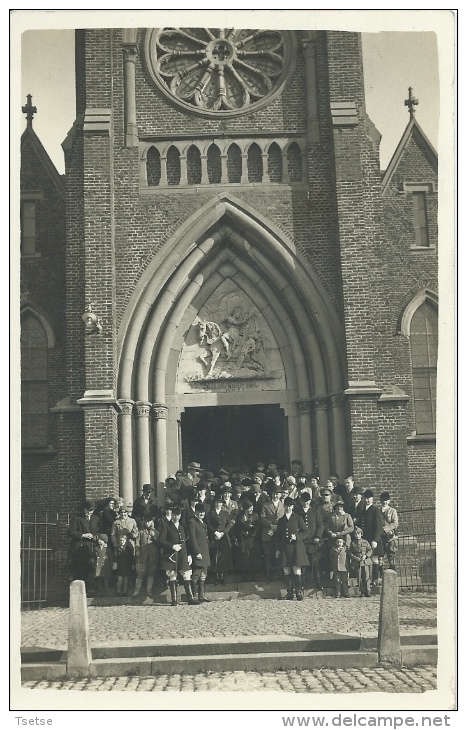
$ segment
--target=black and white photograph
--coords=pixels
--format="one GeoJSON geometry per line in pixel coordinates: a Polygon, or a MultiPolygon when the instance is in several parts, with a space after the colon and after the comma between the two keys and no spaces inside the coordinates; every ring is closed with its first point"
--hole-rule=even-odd
{"type": "Polygon", "coordinates": [[[259,711],[281,726],[306,723],[307,710],[337,726],[356,712],[396,718],[423,711],[440,726],[457,706],[455,396],[455,70],[456,10],[309,10],[11,11],[11,168],[12,232],[10,249],[12,386],[20,407],[12,417],[16,487],[11,493],[11,709],[51,719],[55,711],[108,710],[110,722],[128,722],[119,710],[161,711],[183,723],[191,709],[202,727],[217,727],[226,711],[259,711]]]}

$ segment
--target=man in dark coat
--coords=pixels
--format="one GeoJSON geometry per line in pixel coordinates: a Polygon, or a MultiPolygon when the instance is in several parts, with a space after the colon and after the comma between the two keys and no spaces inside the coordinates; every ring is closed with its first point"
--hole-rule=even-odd
{"type": "Polygon", "coordinates": [[[366,489],[363,495],[365,507],[361,514],[360,525],[363,531],[363,538],[369,542],[372,548],[372,581],[373,585],[378,585],[379,577],[379,560],[384,554],[383,540],[384,526],[382,511],[373,502],[374,498],[374,494],[372,490],[366,489]]]}
{"type": "Polygon", "coordinates": [[[245,493],[243,498],[249,500],[253,505],[253,510],[256,514],[261,515],[262,508],[266,503],[271,501],[269,496],[266,492],[262,490],[262,481],[259,476],[252,479],[253,483],[248,492],[245,493]]]}
{"type": "Polygon", "coordinates": [[[153,505],[151,498],[152,488],[150,484],[144,484],[142,488],[142,495],[134,500],[131,517],[134,519],[139,529],[142,529],[144,520],[145,518],[153,516],[151,509],[153,505]]]}
{"type": "Polygon", "coordinates": [[[302,581],[301,574],[303,565],[308,567],[309,563],[303,540],[307,530],[304,522],[301,516],[294,512],[295,501],[290,497],[285,497],[284,501],[285,515],[278,520],[275,538],[277,551],[276,556],[280,561],[287,580],[287,589],[286,600],[294,600],[293,586],[295,583],[295,595],[298,601],[303,600],[302,581]]]}
{"type": "Polygon", "coordinates": [[[223,507],[224,504],[222,494],[214,498],[213,508],[207,513],[205,518],[208,532],[209,547],[211,564],[214,571],[214,580],[216,584],[225,584],[225,573],[232,569],[231,543],[230,545],[229,533],[233,524],[229,514],[223,507]]]}
{"type": "MultiPolygon", "coordinates": [[[[306,527],[306,532],[303,537],[303,540],[309,563],[311,567],[311,575],[316,584],[317,589],[321,590],[321,581],[319,565],[321,556],[321,542],[323,534],[323,524],[321,512],[312,503],[310,493],[305,491],[300,494],[300,506],[296,506],[296,511],[303,520],[306,527]]],[[[303,584],[305,584],[305,576],[308,571],[305,566],[303,569],[303,584]]]]}
{"type": "Polygon", "coordinates": [[[337,496],[343,498],[346,492],[346,488],[344,484],[340,483],[339,476],[336,472],[330,475],[330,481],[332,482],[334,493],[337,496]]]}
{"type": "Polygon", "coordinates": [[[210,564],[209,545],[207,531],[207,526],[204,520],[206,513],[204,503],[198,502],[195,506],[195,518],[188,521],[189,551],[192,557],[193,577],[193,583],[197,584],[198,594],[198,600],[200,603],[209,602],[205,595],[205,582],[207,575],[207,571],[210,564]]]}
{"type": "Polygon", "coordinates": [[[161,522],[159,537],[159,545],[161,549],[161,559],[160,566],[162,570],[165,570],[169,583],[169,587],[173,606],[176,606],[178,602],[177,587],[177,579],[178,573],[181,573],[183,580],[186,594],[190,605],[197,605],[198,603],[193,594],[193,586],[191,582],[192,572],[186,546],[187,538],[184,528],[180,521],[181,511],[179,505],[174,505],[171,509],[171,519],[164,518],[161,522]]]}
{"type": "Polygon", "coordinates": [[[91,591],[93,586],[94,564],[94,548],[97,542],[97,536],[99,533],[99,516],[93,512],[96,506],[94,500],[85,500],[82,505],[79,514],[72,517],[69,527],[69,533],[71,540],[69,551],[69,564],[72,580],[84,580],[87,592],[91,591]]]}
{"type": "Polygon", "coordinates": [[[276,486],[271,500],[263,504],[260,516],[262,553],[264,559],[267,579],[269,581],[272,579],[273,573],[277,573],[277,564],[275,556],[275,542],[274,538],[277,528],[278,520],[284,515],[285,511],[284,505],[281,496],[283,492],[282,487],[276,486]]]}

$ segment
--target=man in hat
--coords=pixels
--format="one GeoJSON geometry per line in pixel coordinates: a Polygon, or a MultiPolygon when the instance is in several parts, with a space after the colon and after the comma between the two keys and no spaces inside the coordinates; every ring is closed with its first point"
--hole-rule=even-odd
{"type": "Polygon", "coordinates": [[[276,485],[272,495],[272,499],[262,505],[260,516],[261,534],[261,548],[267,580],[270,581],[277,576],[278,567],[275,555],[276,550],[275,543],[275,536],[278,521],[285,513],[285,509],[281,497],[283,493],[282,487],[276,485]]]}
{"type": "Polygon", "coordinates": [[[350,515],[354,521],[354,525],[361,525],[361,517],[365,507],[365,502],[363,498],[363,489],[358,486],[354,486],[352,490],[352,497],[346,510],[350,515]]]}
{"type": "Polygon", "coordinates": [[[284,515],[278,520],[276,534],[276,557],[280,562],[287,581],[287,587],[286,600],[294,600],[294,587],[297,600],[303,600],[302,579],[301,575],[303,566],[309,566],[307,554],[303,542],[303,538],[306,533],[306,526],[301,516],[294,512],[295,501],[289,497],[284,498],[284,515]]]}
{"type": "Polygon", "coordinates": [[[229,535],[232,525],[229,513],[224,508],[223,495],[219,495],[214,498],[214,502],[212,507],[205,517],[208,533],[211,567],[214,572],[214,582],[217,584],[225,584],[225,573],[232,568],[231,547],[229,535]]]}
{"type": "Polygon", "coordinates": [[[188,535],[188,524],[190,520],[196,518],[195,505],[199,502],[198,492],[197,488],[193,487],[192,491],[185,502],[183,503],[181,513],[181,522],[185,529],[188,535]]]}
{"type": "MultiPolygon", "coordinates": [[[[296,502],[296,511],[302,518],[306,527],[306,532],[304,535],[303,540],[309,563],[311,567],[311,578],[315,582],[317,590],[321,590],[320,560],[321,554],[321,542],[323,534],[323,525],[321,513],[312,502],[309,492],[304,490],[296,502]]],[[[308,569],[303,566],[303,586],[305,587],[305,579],[308,569]]]]}
{"type": "Polygon", "coordinates": [[[373,585],[378,585],[380,580],[379,559],[384,555],[383,542],[383,516],[381,511],[374,503],[374,492],[370,489],[366,489],[363,494],[364,504],[364,508],[361,515],[361,525],[363,533],[363,538],[369,542],[372,548],[372,581],[373,585]]]}
{"type": "Polygon", "coordinates": [[[166,572],[171,598],[171,605],[175,607],[178,603],[177,579],[179,572],[182,576],[189,605],[198,605],[198,601],[195,597],[193,591],[191,559],[186,550],[187,537],[184,528],[180,521],[181,515],[181,509],[177,504],[171,508],[172,512],[171,519],[162,521],[159,536],[159,543],[161,547],[161,557],[160,568],[166,572]]]}
{"type": "Polygon", "coordinates": [[[247,499],[252,502],[254,511],[256,514],[260,515],[263,507],[266,503],[270,501],[270,498],[266,492],[262,490],[262,480],[258,477],[253,477],[252,484],[249,490],[243,495],[245,499],[247,499]]]}
{"type": "MultiPolygon", "coordinates": [[[[396,509],[390,506],[391,497],[388,491],[383,491],[380,495],[381,510],[383,517],[383,549],[388,561],[390,569],[395,570],[395,558],[397,546],[398,515],[396,509]]],[[[382,569],[382,557],[379,561],[382,569]]]]}
{"type": "Polygon", "coordinates": [[[237,502],[232,499],[233,492],[232,490],[232,486],[230,482],[225,482],[221,493],[223,501],[223,505],[222,509],[228,513],[230,521],[233,523],[237,514],[239,509],[237,502]]]}
{"type": "Polygon", "coordinates": [[[94,550],[99,532],[99,519],[98,515],[94,513],[96,506],[94,500],[87,499],[83,502],[79,513],[72,517],[69,527],[69,533],[71,540],[68,558],[68,562],[71,576],[71,580],[83,580],[86,585],[86,589],[88,593],[92,591],[93,587],[94,563],[94,550]]]}
{"type": "Polygon", "coordinates": [[[298,459],[293,459],[291,462],[291,470],[290,474],[295,477],[296,480],[298,477],[302,472],[302,462],[298,459]]]}
{"type": "Polygon", "coordinates": [[[195,518],[188,521],[188,542],[189,546],[188,551],[192,558],[192,580],[193,594],[197,585],[197,590],[198,600],[200,603],[209,602],[205,595],[205,583],[210,562],[209,545],[207,530],[207,526],[204,520],[206,515],[204,503],[198,502],[194,506],[195,518]]]}
{"type": "Polygon", "coordinates": [[[202,471],[200,463],[195,461],[191,461],[188,466],[186,474],[184,474],[183,479],[183,484],[187,487],[194,487],[200,481],[201,477],[201,471],[202,471]]]}
{"type": "Polygon", "coordinates": [[[144,484],[142,488],[142,494],[134,501],[131,516],[135,521],[139,529],[142,529],[144,518],[152,516],[152,507],[154,503],[151,497],[152,492],[152,488],[150,484],[144,484]]]}

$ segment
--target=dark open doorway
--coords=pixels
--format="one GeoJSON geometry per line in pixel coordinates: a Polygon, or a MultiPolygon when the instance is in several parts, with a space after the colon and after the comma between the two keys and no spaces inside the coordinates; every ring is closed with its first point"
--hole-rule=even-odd
{"type": "Polygon", "coordinates": [[[253,466],[260,460],[266,462],[273,461],[286,468],[288,461],[286,431],[286,421],[283,410],[277,404],[267,405],[199,407],[187,408],[181,416],[182,451],[184,467],[192,460],[200,462],[202,467],[216,474],[222,466],[236,469],[253,466]]]}

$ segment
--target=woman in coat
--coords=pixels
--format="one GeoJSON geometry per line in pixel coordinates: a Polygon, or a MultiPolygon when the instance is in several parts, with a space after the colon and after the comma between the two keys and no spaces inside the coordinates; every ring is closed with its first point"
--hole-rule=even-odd
{"type": "Polygon", "coordinates": [[[214,499],[214,506],[206,516],[206,523],[207,527],[211,565],[215,573],[214,578],[216,584],[225,584],[225,573],[232,568],[231,546],[229,535],[232,526],[232,522],[228,513],[223,507],[223,497],[220,495],[214,499]]]}
{"type": "Polygon", "coordinates": [[[172,606],[176,606],[178,602],[177,587],[177,579],[178,573],[182,574],[185,591],[190,605],[197,605],[198,601],[194,598],[191,583],[191,557],[188,556],[186,547],[187,537],[183,526],[180,521],[181,515],[181,508],[177,505],[173,505],[172,510],[171,519],[162,519],[159,536],[159,543],[161,550],[161,561],[160,566],[162,570],[165,570],[169,583],[169,587],[171,596],[172,606]]]}
{"type": "Polygon", "coordinates": [[[244,500],[241,504],[242,508],[236,517],[235,522],[231,530],[231,536],[234,547],[236,569],[243,574],[244,579],[255,580],[255,573],[259,570],[260,564],[260,558],[258,546],[258,541],[255,539],[260,529],[259,516],[253,510],[253,504],[248,500],[244,500]]]}
{"type": "Polygon", "coordinates": [[[307,532],[307,528],[302,517],[294,512],[295,501],[290,497],[286,497],[284,501],[285,515],[278,520],[275,536],[276,542],[276,556],[280,562],[287,580],[287,589],[286,600],[293,600],[294,596],[293,589],[293,583],[295,583],[295,593],[297,600],[303,600],[301,577],[302,566],[309,566],[309,561],[303,540],[307,532]]]}

